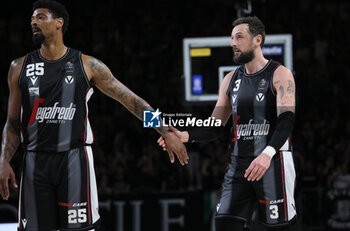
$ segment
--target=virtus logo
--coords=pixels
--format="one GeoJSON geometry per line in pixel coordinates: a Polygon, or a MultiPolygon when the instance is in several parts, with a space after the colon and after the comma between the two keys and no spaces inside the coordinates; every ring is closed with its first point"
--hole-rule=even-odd
{"type": "Polygon", "coordinates": [[[74,81],[74,79],[72,75],[69,75],[65,77],[65,82],[68,84],[72,84],[74,81]]]}
{"type": "Polygon", "coordinates": [[[256,96],[256,100],[260,102],[264,100],[264,94],[262,93],[258,93],[256,96]]]}

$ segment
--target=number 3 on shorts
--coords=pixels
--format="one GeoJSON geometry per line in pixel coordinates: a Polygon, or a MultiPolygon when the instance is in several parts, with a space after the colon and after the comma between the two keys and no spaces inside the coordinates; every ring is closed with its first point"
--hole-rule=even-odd
{"type": "Polygon", "coordinates": [[[271,210],[270,218],[273,219],[277,219],[279,217],[278,210],[278,206],[276,205],[270,205],[269,209],[271,210]]]}
{"type": "Polygon", "coordinates": [[[85,207],[84,209],[79,209],[75,210],[75,209],[68,210],[68,223],[72,224],[79,223],[85,223],[87,220],[86,211],[85,207]]]}

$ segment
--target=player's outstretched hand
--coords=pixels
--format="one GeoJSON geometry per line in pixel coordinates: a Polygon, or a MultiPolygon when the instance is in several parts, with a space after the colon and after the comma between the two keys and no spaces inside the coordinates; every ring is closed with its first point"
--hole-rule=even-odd
{"type": "Polygon", "coordinates": [[[18,188],[17,184],[16,183],[15,175],[12,168],[9,163],[5,162],[1,162],[3,163],[0,163],[0,194],[4,200],[8,200],[10,194],[9,191],[8,181],[10,178],[11,182],[11,183],[14,188],[18,188]]]}
{"type": "Polygon", "coordinates": [[[189,159],[186,148],[183,143],[181,139],[175,134],[175,130],[179,132],[179,131],[174,128],[171,127],[172,132],[167,133],[162,136],[158,140],[159,145],[163,147],[163,150],[166,150],[168,153],[171,161],[173,164],[175,160],[174,156],[174,152],[175,153],[181,165],[187,164],[189,159]]]}
{"type": "Polygon", "coordinates": [[[248,168],[246,169],[244,177],[247,178],[248,181],[255,181],[253,180],[259,181],[263,176],[267,169],[269,168],[271,161],[272,158],[266,154],[262,153],[254,159],[248,168]]]}
{"type": "MultiPolygon", "coordinates": [[[[169,127],[172,132],[181,140],[181,142],[185,143],[188,142],[189,136],[189,135],[187,131],[184,131],[182,132],[171,126],[169,127]]],[[[166,144],[166,143],[163,137],[161,136],[157,141],[158,145],[162,147],[164,151],[167,151],[166,144]]]]}

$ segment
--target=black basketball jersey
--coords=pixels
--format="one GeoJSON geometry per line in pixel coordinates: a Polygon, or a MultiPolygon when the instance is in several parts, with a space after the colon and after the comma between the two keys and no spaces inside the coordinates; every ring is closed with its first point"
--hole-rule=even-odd
{"type": "MultiPolygon", "coordinates": [[[[259,155],[268,144],[276,127],[277,123],[276,94],[273,88],[273,74],[279,64],[271,60],[269,60],[265,67],[256,73],[252,74],[247,74],[243,65],[236,69],[227,90],[227,97],[228,95],[232,107],[233,129],[233,145],[232,156],[247,157],[255,157],[259,155]]],[[[288,139],[281,149],[282,150],[290,150],[289,139],[288,139]]]]}
{"type": "Polygon", "coordinates": [[[47,60],[41,56],[39,49],[31,52],[26,55],[19,81],[22,94],[22,109],[21,122],[22,140],[27,150],[34,151],[50,151],[57,152],[66,151],[93,142],[93,136],[88,118],[88,101],[93,92],[93,88],[90,87],[81,59],[81,52],[72,48],[68,48],[66,54],[58,60],[52,61],[47,60]]]}

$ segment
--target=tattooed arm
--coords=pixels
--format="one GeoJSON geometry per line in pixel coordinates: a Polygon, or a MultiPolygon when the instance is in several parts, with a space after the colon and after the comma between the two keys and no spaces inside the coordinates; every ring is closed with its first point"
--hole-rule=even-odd
{"type": "Polygon", "coordinates": [[[290,70],[285,67],[281,66],[276,69],[276,70],[273,77],[273,86],[275,90],[277,93],[276,99],[277,111],[277,117],[284,112],[289,111],[295,112],[295,85],[294,78],[290,70]]]}
{"type": "MultiPolygon", "coordinates": [[[[85,55],[82,55],[82,57],[84,68],[89,80],[95,84],[97,88],[105,94],[119,102],[138,118],[141,120],[143,119],[143,111],[152,109],[152,107],[144,100],[138,96],[119,81],[115,78],[107,66],[99,60],[93,57],[85,55]]],[[[186,149],[181,141],[165,127],[157,128],[156,129],[161,135],[165,136],[169,143],[171,143],[171,147],[168,151],[171,161],[174,162],[173,151],[176,154],[179,160],[182,165],[186,163],[188,158],[186,149]]]]}
{"type": "MultiPolygon", "coordinates": [[[[90,82],[94,83],[99,90],[105,94],[119,102],[138,118],[142,121],[142,116],[143,110],[151,110],[152,108],[148,103],[134,93],[123,84],[115,78],[107,66],[99,60],[95,58],[89,56],[83,55],[82,58],[83,58],[84,68],[86,72],[90,82]]],[[[166,131],[158,130],[159,133],[163,133],[166,131]]]]}
{"type": "Polygon", "coordinates": [[[249,181],[260,180],[270,165],[272,158],[285,142],[293,128],[295,107],[295,85],[293,76],[290,70],[282,66],[279,66],[274,73],[273,80],[273,85],[274,89],[277,93],[276,97],[277,115],[279,122],[266,148],[262,151],[261,155],[257,156],[252,162],[245,172],[244,177],[249,181]]]}
{"type": "Polygon", "coordinates": [[[16,180],[15,179],[15,175],[9,163],[12,157],[16,151],[20,143],[20,118],[21,96],[21,92],[19,87],[18,80],[23,63],[24,57],[12,61],[9,71],[8,76],[8,84],[10,92],[8,100],[8,109],[7,120],[3,130],[2,137],[1,147],[0,162],[0,193],[4,200],[8,200],[9,196],[8,180],[10,179],[13,187],[17,188],[16,180]]]}

